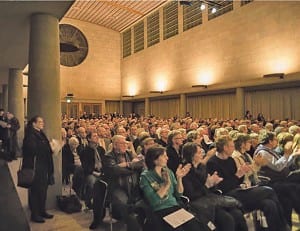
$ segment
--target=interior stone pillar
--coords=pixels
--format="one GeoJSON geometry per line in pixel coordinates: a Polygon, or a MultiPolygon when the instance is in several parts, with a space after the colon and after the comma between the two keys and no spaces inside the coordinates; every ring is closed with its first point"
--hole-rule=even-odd
{"type": "Polygon", "coordinates": [[[202,22],[203,24],[208,22],[208,4],[207,3],[203,3],[206,5],[205,10],[202,11],[202,22]]]}
{"type": "Polygon", "coordinates": [[[186,116],[187,111],[186,98],[186,94],[180,94],[180,117],[183,118],[186,116]]]}
{"type": "Polygon", "coordinates": [[[119,114],[121,115],[125,114],[124,113],[123,107],[124,108],[123,104],[123,100],[120,100],[120,105],[119,114]]]}
{"type": "Polygon", "coordinates": [[[233,2],[233,9],[235,10],[241,7],[241,1],[240,0],[236,0],[234,1],[233,2]]]}
{"type": "Polygon", "coordinates": [[[145,116],[149,116],[150,114],[150,101],[148,97],[146,98],[145,99],[145,116]]]}
{"type": "Polygon", "coordinates": [[[3,96],[2,100],[3,98],[3,103],[2,101],[4,111],[8,111],[8,86],[9,85],[5,84],[3,86],[2,92],[3,96]]]}
{"type": "MultiPolygon", "coordinates": [[[[51,15],[43,14],[33,14],[31,18],[29,57],[28,97],[28,117],[29,119],[35,115],[39,115],[44,118],[45,124],[45,132],[50,140],[55,139],[61,140],[61,113],[60,90],[60,71],[59,28],[58,19],[51,15]]],[[[62,194],[61,169],[61,153],[53,156],[55,173],[55,185],[49,187],[48,191],[47,208],[55,208],[56,196],[62,194]]]]}
{"type": "MultiPolygon", "coordinates": [[[[18,147],[21,148],[24,135],[24,110],[23,89],[23,77],[22,70],[18,69],[10,69],[9,71],[8,86],[8,111],[14,114],[14,116],[18,119],[20,124],[20,128],[17,133],[18,141],[18,147]]],[[[20,153],[20,149],[19,150],[17,149],[20,153]]]]}
{"type": "Polygon", "coordinates": [[[183,10],[184,6],[179,4],[178,9],[178,31],[179,35],[181,33],[183,33],[183,10]]]}
{"type": "Polygon", "coordinates": [[[236,88],[236,114],[237,118],[242,119],[244,117],[245,109],[245,103],[244,88],[238,87],[240,88],[236,88]]]}

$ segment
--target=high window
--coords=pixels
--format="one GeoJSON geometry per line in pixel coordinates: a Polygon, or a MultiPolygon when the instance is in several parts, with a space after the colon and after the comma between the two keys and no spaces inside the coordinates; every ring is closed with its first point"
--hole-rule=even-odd
{"type": "Polygon", "coordinates": [[[163,32],[163,36],[164,40],[169,38],[173,36],[178,34],[178,2],[176,1],[171,1],[170,3],[166,5],[163,9],[163,27],[164,31],[163,32]]]}

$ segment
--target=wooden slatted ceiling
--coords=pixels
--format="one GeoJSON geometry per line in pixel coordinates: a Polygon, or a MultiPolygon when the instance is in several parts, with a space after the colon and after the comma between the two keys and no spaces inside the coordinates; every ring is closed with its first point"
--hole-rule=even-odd
{"type": "Polygon", "coordinates": [[[66,18],[70,18],[88,22],[100,25],[111,29],[120,32],[127,28],[137,21],[142,18],[149,13],[156,9],[168,0],[76,0],[65,16],[66,18]]]}

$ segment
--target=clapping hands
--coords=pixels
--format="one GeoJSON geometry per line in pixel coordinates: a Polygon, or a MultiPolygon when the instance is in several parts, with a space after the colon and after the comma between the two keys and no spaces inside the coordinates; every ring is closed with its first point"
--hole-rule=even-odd
{"type": "Polygon", "coordinates": [[[238,169],[236,173],[236,176],[240,178],[246,174],[247,173],[251,171],[252,171],[251,167],[246,164],[242,164],[244,165],[241,165],[238,169]]]}
{"type": "Polygon", "coordinates": [[[176,175],[177,179],[180,178],[182,178],[187,175],[191,168],[191,164],[187,164],[183,166],[181,165],[183,164],[180,164],[177,169],[176,171],[176,175]]]}
{"type": "Polygon", "coordinates": [[[208,174],[206,181],[206,186],[209,188],[214,186],[220,183],[223,179],[223,178],[219,176],[217,172],[215,171],[212,175],[208,174]]]}
{"type": "Polygon", "coordinates": [[[164,181],[165,186],[166,185],[170,185],[171,182],[170,179],[169,173],[167,169],[163,168],[162,167],[161,176],[164,181]]]}
{"type": "Polygon", "coordinates": [[[254,162],[259,166],[263,166],[267,165],[268,162],[267,159],[265,159],[262,155],[258,154],[259,155],[255,155],[253,158],[254,162]]]}

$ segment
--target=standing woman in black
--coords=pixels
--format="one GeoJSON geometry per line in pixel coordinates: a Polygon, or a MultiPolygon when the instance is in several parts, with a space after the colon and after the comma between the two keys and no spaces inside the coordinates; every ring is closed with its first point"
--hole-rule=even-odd
{"type": "Polygon", "coordinates": [[[41,223],[45,222],[44,218],[49,219],[53,218],[53,215],[47,213],[45,208],[46,204],[47,193],[48,185],[54,184],[54,177],[53,175],[54,171],[52,155],[52,150],[48,139],[43,131],[44,125],[43,117],[38,116],[34,116],[28,123],[25,132],[23,143],[23,168],[30,168],[35,170],[34,178],[33,183],[29,191],[29,206],[31,210],[31,221],[41,223]]]}

